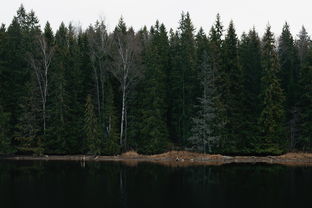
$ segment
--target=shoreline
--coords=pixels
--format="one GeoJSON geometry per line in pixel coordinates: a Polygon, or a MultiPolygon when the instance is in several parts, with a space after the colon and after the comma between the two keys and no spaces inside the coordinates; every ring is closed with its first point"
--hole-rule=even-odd
{"type": "Polygon", "coordinates": [[[126,152],[121,155],[113,156],[103,156],[81,155],[55,155],[33,156],[18,155],[4,156],[0,156],[0,160],[12,160],[19,161],[17,160],[32,161],[77,161],[122,162],[131,165],[136,165],[141,162],[146,162],[157,163],[165,165],[179,166],[202,165],[219,165],[235,163],[248,163],[252,164],[256,163],[279,164],[285,165],[312,166],[312,153],[288,153],[283,155],[277,156],[229,156],[219,155],[203,154],[184,151],[171,151],[165,153],[154,155],[141,155],[135,152],[126,152]]]}

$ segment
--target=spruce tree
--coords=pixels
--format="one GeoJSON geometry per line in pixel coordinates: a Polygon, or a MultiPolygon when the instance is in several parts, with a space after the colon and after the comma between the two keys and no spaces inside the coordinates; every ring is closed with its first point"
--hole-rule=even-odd
{"type": "Polygon", "coordinates": [[[241,121],[242,127],[242,136],[243,140],[241,144],[241,148],[245,149],[246,153],[256,153],[258,142],[258,119],[260,115],[261,107],[259,94],[260,96],[261,82],[262,73],[261,58],[261,48],[260,39],[257,33],[254,28],[247,34],[243,34],[241,40],[239,47],[239,60],[242,70],[242,83],[243,87],[242,91],[243,93],[241,110],[243,114],[244,112],[244,117],[241,121]]]}
{"type": "Polygon", "coordinates": [[[283,91],[280,85],[280,81],[278,77],[279,69],[274,37],[270,26],[268,26],[262,40],[262,64],[263,68],[261,96],[262,106],[261,114],[259,120],[260,137],[261,141],[260,149],[258,151],[259,153],[274,154],[279,154],[283,152],[287,142],[283,133],[283,129],[284,113],[283,104],[285,99],[283,91]]]}
{"type": "MultiPolygon", "coordinates": [[[[129,143],[129,149],[132,149],[140,151],[139,149],[141,146],[142,138],[141,140],[140,132],[144,124],[141,119],[142,117],[143,100],[144,94],[144,90],[142,90],[145,86],[145,81],[144,77],[138,81],[133,90],[133,91],[129,97],[129,102],[128,100],[129,105],[128,116],[129,121],[128,122],[128,135],[129,139],[128,145],[129,143]]],[[[145,27],[139,31],[137,35],[140,42],[141,47],[142,45],[142,50],[140,55],[141,57],[142,64],[142,68],[143,74],[146,69],[146,63],[145,65],[146,58],[143,57],[145,56],[147,49],[148,44],[149,46],[150,36],[149,32],[146,27],[145,27]]]]}
{"type": "MultiPolygon", "coordinates": [[[[197,75],[199,78],[200,81],[201,67],[201,66],[204,60],[203,60],[205,56],[203,55],[205,54],[210,55],[208,54],[209,50],[209,41],[207,36],[202,28],[201,27],[195,37],[196,58],[196,65],[197,71],[198,69],[197,75]]],[[[195,97],[196,95],[196,98],[201,97],[203,92],[203,86],[201,85],[196,85],[197,88],[193,91],[195,97]]],[[[195,106],[195,111],[199,110],[197,109],[196,108],[196,104],[195,106]]]]}
{"type": "Polygon", "coordinates": [[[311,89],[312,86],[311,81],[312,73],[311,67],[312,65],[311,40],[306,30],[303,26],[298,36],[300,38],[296,42],[296,46],[298,51],[300,63],[300,67],[299,90],[299,102],[298,106],[299,116],[299,138],[297,143],[295,147],[300,150],[307,151],[311,151],[312,147],[311,128],[311,106],[312,102],[311,89]]]}
{"type": "Polygon", "coordinates": [[[36,46],[35,41],[37,36],[41,34],[39,22],[33,11],[27,13],[22,4],[8,29],[8,46],[11,51],[8,51],[7,57],[8,69],[10,69],[7,75],[13,77],[10,87],[7,92],[13,92],[9,94],[13,99],[7,103],[11,103],[14,99],[14,106],[11,112],[11,121],[15,123],[14,129],[12,133],[14,132],[14,143],[20,152],[36,154],[43,154],[43,143],[39,126],[38,126],[40,111],[38,107],[40,103],[37,96],[39,94],[36,90],[35,80],[35,76],[32,70],[30,70],[29,55],[30,52],[35,51],[36,46]]]}
{"type": "Polygon", "coordinates": [[[298,55],[300,63],[300,67],[303,67],[306,62],[309,55],[309,49],[311,46],[311,41],[309,36],[304,26],[302,26],[302,28],[298,35],[298,39],[295,42],[296,47],[298,52],[298,55]]]}
{"type": "Polygon", "coordinates": [[[25,35],[26,35],[21,26],[17,17],[14,17],[6,32],[5,41],[2,46],[5,48],[5,53],[3,53],[1,57],[2,67],[1,74],[3,79],[1,81],[1,87],[4,93],[2,98],[4,107],[6,111],[10,112],[9,126],[8,133],[12,139],[16,130],[16,125],[18,122],[18,118],[22,110],[19,105],[23,100],[23,95],[27,94],[25,84],[29,79],[29,66],[25,57],[27,51],[25,35]]]}
{"type": "Polygon", "coordinates": [[[222,151],[233,153],[232,152],[242,151],[240,145],[243,142],[241,121],[244,116],[242,112],[241,106],[242,91],[242,77],[241,68],[238,61],[238,39],[235,30],[233,22],[231,21],[226,34],[223,45],[223,67],[221,73],[223,76],[223,82],[220,86],[220,92],[219,96],[220,102],[224,106],[225,110],[224,119],[225,125],[223,130],[224,134],[223,140],[221,140],[224,149],[222,151]]]}
{"type": "Polygon", "coordinates": [[[115,99],[114,94],[113,87],[110,80],[113,78],[110,76],[106,86],[106,101],[105,106],[106,106],[105,110],[106,120],[105,122],[107,125],[104,131],[105,131],[104,135],[103,154],[110,155],[115,155],[120,153],[121,148],[119,144],[118,125],[116,112],[115,99]]]}
{"type": "Polygon", "coordinates": [[[15,135],[15,140],[17,143],[17,149],[19,153],[26,154],[31,154],[42,155],[44,151],[44,146],[41,131],[40,125],[41,121],[40,112],[40,101],[39,103],[40,98],[38,97],[39,93],[36,86],[36,80],[34,73],[31,80],[26,85],[28,93],[23,96],[23,101],[20,105],[21,109],[22,109],[21,113],[19,117],[19,121],[17,124],[17,129],[15,135]]]}
{"type": "Polygon", "coordinates": [[[13,148],[11,146],[11,142],[7,131],[8,127],[9,113],[5,112],[4,111],[2,106],[0,104],[0,155],[3,154],[7,154],[13,152],[13,148]]]}
{"type": "MultiPolygon", "coordinates": [[[[185,144],[190,136],[191,128],[192,125],[191,118],[194,115],[195,111],[194,107],[196,103],[196,94],[193,92],[200,87],[198,87],[199,83],[197,78],[196,61],[195,39],[194,34],[194,27],[191,21],[189,13],[183,14],[182,12],[179,29],[177,35],[177,46],[176,43],[172,43],[172,47],[176,47],[176,49],[172,49],[177,53],[172,55],[173,62],[171,75],[173,80],[172,87],[172,109],[171,107],[172,114],[171,118],[172,120],[171,124],[174,129],[175,136],[180,144],[185,144]]],[[[172,41],[176,41],[174,36],[172,41]]]]}
{"type": "Polygon", "coordinates": [[[82,62],[79,60],[80,54],[78,43],[76,36],[76,32],[72,25],[68,25],[68,29],[67,39],[68,43],[68,53],[65,61],[64,59],[65,66],[64,77],[66,81],[64,86],[66,94],[65,104],[67,107],[65,114],[66,123],[65,123],[67,131],[66,142],[65,148],[68,153],[72,154],[76,154],[80,152],[83,144],[82,131],[84,110],[83,106],[85,102],[84,97],[86,96],[82,94],[83,86],[81,80],[82,71],[80,67],[82,62]]]}
{"type": "Polygon", "coordinates": [[[302,93],[300,98],[300,102],[299,106],[300,110],[299,119],[300,117],[299,133],[300,137],[298,142],[297,147],[304,151],[311,151],[312,149],[312,134],[311,136],[312,128],[312,60],[312,50],[310,49],[309,48],[308,59],[308,60],[305,65],[302,69],[302,74],[300,82],[301,86],[302,90],[301,88],[302,93]]]}
{"type": "Polygon", "coordinates": [[[168,73],[168,104],[169,102],[168,111],[168,122],[169,136],[172,141],[173,142],[177,144],[179,142],[178,129],[179,124],[177,123],[179,122],[177,113],[179,108],[181,104],[180,100],[178,101],[177,84],[178,76],[178,69],[180,68],[181,58],[179,54],[180,48],[179,38],[177,32],[175,32],[171,29],[169,33],[170,33],[169,43],[170,49],[169,47],[170,53],[170,65],[171,67],[168,73]]]}
{"type": "Polygon", "coordinates": [[[0,154],[4,154],[8,153],[12,150],[9,132],[10,124],[9,126],[10,113],[5,111],[4,106],[4,105],[8,104],[6,103],[4,98],[7,92],[4,90],[8,88],[5,86],[7,82],[5,75],[6,71],[7,71],[6,66],[7,68],[5,61],[5,50],[6,52],[5,43],[7,34],[6,33],[6,29],[4,25],[3,24],[0,28],[0,104],[0,154]]]}
{"type": "Polygon", "coordinates": [[[50,91],[49,98],[50,99],[48,124],[46,144],[47,148],[47,153],[52,154],[62,154],[66,153],[66,141],[68,130],[67,132],[66,127],[67,119],[66,114],[68,111],[68,93],[66,89],[66,68],[68,67],[67,62],[68,52],[68,30],[66,26],[62,23],[56,33],[55,38],[55,53],[51,73],[50,91]]]}
{"type": "Polygon", "coordinates": [[[298,134],[297,130],[298,116],[298,111],[297,107],[298,97],[299,87],[298,89],[299,75],[299,62],[298,55],[293,38],[290,32],[289,25],[286,23],[283,28],[282,34],[279,39],[278,54],[279,59],[280,71],[281,86],[285,94],[285,115],[287,126],[287,136],[290,140],[290,148],[292,149],[295,147],[298,134]]]}
{"type": "Polygon", "coordinates": [[[155,27],[152,27],[150,32],[151,34],[150,41],[145,56],[146,71],[145,72],[143,105],[141,110],[142,120],[142,128],[140,132],[140,139],[142,142],[141,152],[148,153],[158,153],[165,149],[168,142],[167,115],[167,74],[169,57],[169,46],[167,34],[165,27],[162,23],[160,26],[157,20],[155,27]]]}
{"type": "Polygon", "coordinates": [[[87,98],[86,102],[84,119],[85,123],[84,128],[86,136],[86,141],[88,149],[88,153],[90,153],[96,155],[100,155],[102,152],[103,141],[102,141],[100,133],[100,127],[96,116],[94,110],[94,106],[90,95],[88,95],[87,98]]]}
{"type": "Polygon", "coordinates": [[[54,36],[53,31],[49,22],[46,22],[46,25],[45,25],[43,33],[46,41],[47,41],[48,47],[52,48],[54,45],[54,36]]]}
{"type": "Polygon", "coordinates": [[[193,148],[198,151],[205,153],[211,153],[215,151],[215,148],[218,143],[219,137],[215,136],[214,127],[215,129],[214,122],[216,117],[215,112],[214,95],[215,97],[215,89],[213,77],[213,73],[212,68],[209,62],[209,57],[206,51],[203,51],[202,59],[201,57],[202,62],[200,66],[200,72],[199,74],[201,82],[202,91],[202,95],[199,99],[199,103],[197,107],[199,109],[196,115],[193,119],[192,135],[189,140],[193,148]]]}
{"type": "Polygon", "coordinates": [[[225,80],[226,75],[224,73],[222,45],[223,45],[223,38],[222,40],[223,32],[223,26],[221,22],[220,16],[218,13],[215,24],[212,27],[210,31],[209,38],[209,54],[211,62],[213,81],[215,89],[214,95],[214,99],[215,111],[216,117],[214,123],[215,127],[214,136],[219,138],[219,142],[218,146],[219,150],[224,148],[225,133],[226,115],[226,109],[224,104],[221,98],[221,94],[224,93],[223,91],[225,80]]]}

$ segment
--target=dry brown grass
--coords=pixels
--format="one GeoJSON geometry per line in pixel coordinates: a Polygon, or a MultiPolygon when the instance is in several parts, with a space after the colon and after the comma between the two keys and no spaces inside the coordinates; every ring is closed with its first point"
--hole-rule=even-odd
{"type": "Polygon", "coordinates": [[[277,156],[278,158],[287,159],[312,159],[312,153],[287,153],[283,155],[277,156]]]}
{"type": "Polygon", "coordinates": [[[134,151],[129,151],[124,153],[119,157],[126,158],[138,158],[143,156],[134,151]]]}
{"type": "Polygon", "coordinates": [[[134,151],[131,151],[121,154],[118,158],[128,159],[126,158],[133,159],[133,158],[137,159],[164,160],[189,160],[202,159],[217,160],[221,160],[225,158],[227,156],[223,156],[219,154],[204,154],[186,151],[169,151],[164,153],[151,155],[141,155],[134,151]]]}
{"type": "Polygon", "coordinates": [[[121,155],[115,156],[101,156],[93,157],[95,156],[75,155],[66,155],[62,156],[52,155],[42,157],[30,156],[16,156],[4,157],[1,159],[18,160],[73,160],[79,161],[83,160],[88,161],[119,161],[127,164],[130,166],[136,166],[140,162],[149,162],[158,163],[163,165],[180,167],[192,165],[219,165],[231,163],[267,163],[274,164],[297,165],[303,165],[312,166],[312,153],[288,153],[283,155],[277,156],[265,156],[261,157],[251,156],[225,156],[217,154],[216,155],[204,154],[197,153],[186,151],[171,151],[160,154],[150,155],[141,155],[134,151],[129,151],[121,155]]]}

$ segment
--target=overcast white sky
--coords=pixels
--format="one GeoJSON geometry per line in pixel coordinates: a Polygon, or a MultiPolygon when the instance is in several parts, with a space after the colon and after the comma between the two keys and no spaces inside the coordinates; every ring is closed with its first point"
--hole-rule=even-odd
{"type": "Polygon", "coordinates": [[[127,24],[132,26],[136,29],[140,28],[144,25],[150,26],[154,24],[157,19],[165,23],[167,29],[171,28],[176,28],[182,11],[189,11],[194,24],[196,28],[203,27],[207,32],[215,20],[216,13],[220,13],[224,25],[227,26],[230,20],[233,19],[239,36],[244,31],[248,31],[254,25],[261,35],[269,21],[274,32],[279,35],[283,25],[286,21],[290,24],[293,35],[298,33],[303,24],[310,33],[312,30],[312,11],[312,0],[207,0],[0,0],[0,22],[6,24],[10,23],[20,4],[23,4],[27,10],[33,9],[38,17],[42,25],[48,20],[55,31],[63,20],[67,25],[71,20],[75,25],[79,24],[85,29],[90,23],[94,23],[99,17],[103,17],[111,30],[113,29],[122,14],[127,24]]]}

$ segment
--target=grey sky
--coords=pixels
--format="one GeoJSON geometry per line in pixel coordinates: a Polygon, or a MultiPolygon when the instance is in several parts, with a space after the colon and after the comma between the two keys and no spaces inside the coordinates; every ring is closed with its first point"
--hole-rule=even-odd
{"type": "Polygon", "coordinates": [[[22,2],[27,10],[33,9],[40,20],[40,24],[44,24],[48,19],[55,31],[63,20],[67,25],[71,20],[75,25],[79,24],[84,28],[101,17],[104,18],[110,29],[113,29],[122,14],[128,26],[131,25],[136,29],[140,29],[143,25],[151,26],[158,19],[165,24],[167,28],[176,28],[182,11],[189,11],[194,24],[196,28],[203,27],[207,32],[215,20],[216,13],[220,13],[224,25],[227,26],[230,20],[233,19],[239,36],[243,31],[247,31],[254,26],[261,35],[269,21],[274,32],[279,35],[286,20],[290,25],[294,35],[298,33],[303,24],[310,33],[311,27],[312,14],[311,10],[312,0],[298,0],[294,1],[288,0],[0,0],[0,22],[1,22],[9,25],[19,6],[22,2]]]}

